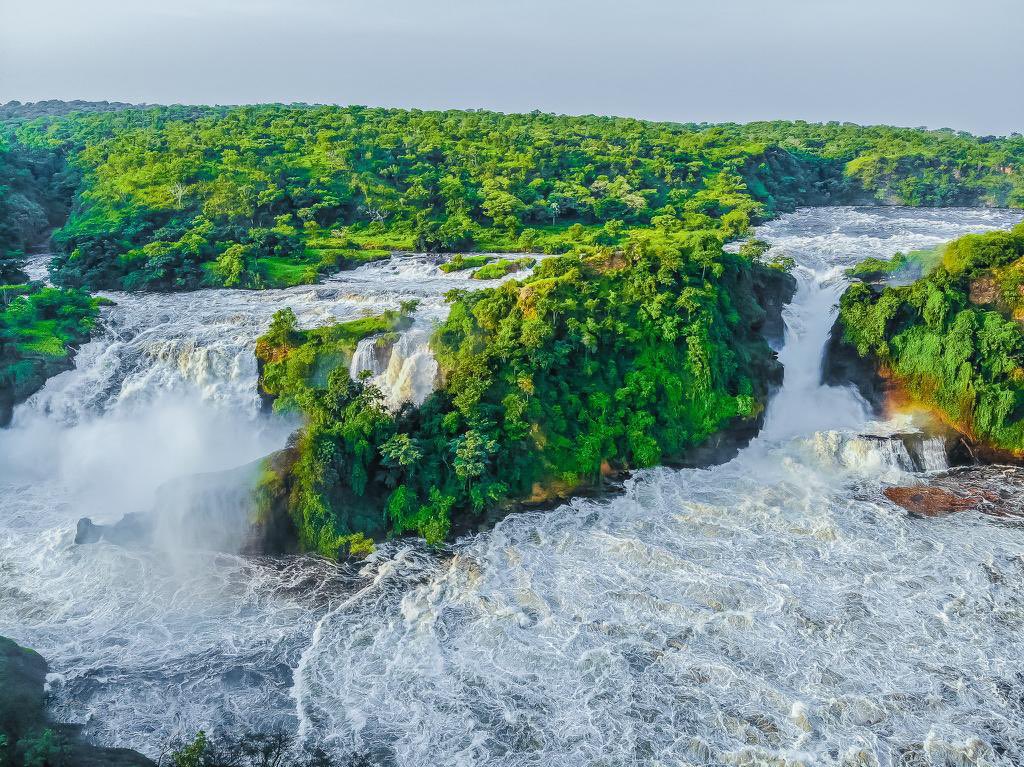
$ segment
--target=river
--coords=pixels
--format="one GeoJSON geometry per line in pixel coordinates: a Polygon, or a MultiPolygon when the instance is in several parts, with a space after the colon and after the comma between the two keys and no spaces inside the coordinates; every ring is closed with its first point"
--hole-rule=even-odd
{"type": "Polygon", "coordinates": [[[280,291],[203,291],[181,294],[113,294],[97,338],[80,351],[75,366],[17,410],[12,428],[0,434],[0,631],[49,658],[54,712],[79,723],[98,741],[157,753],[165,743],[204,728],[236,732],[283,727],[338,755],[363,752],[379,764],[576,767],[580,765],[1011,765],[1024,748],[1024,529],[972,514],[918,521],[883,499],[884,484],[912,481],[906,459],[893,444],[859,437],[905,426],[871,422],[853,391],[819,385],[821,353],[845,280],[841,270],[864,258],[925,247],[971,232],[1011,226],[1021,217],[1005,210],[803,209],[760,227],[757,234],[797,263],[798,293],[786,311],[785,384],[769,406],[765,429],[734,461],[708,470],[642,470],[611,500],[576,500],[551,512],[516,515],[439,553],[408,540],[387,544],[358,569],[310,557],[258,558],[161,546],[146,550],[73,545],[75,522],[84,515],[102,522],[152,507],[157,487],[176,476],[242,465],[282,445],[294,423],[259,413],[252,344],[277,308],[292,306],[303,324],[357,316],[419,298],[417,323],[386,369],[376,370],[393,401],[424,397],[434,372],[424,340],[443,309],[442,293],[470,283],[439,271],[430,257],[396,257],[310,286],[280,291]]]}

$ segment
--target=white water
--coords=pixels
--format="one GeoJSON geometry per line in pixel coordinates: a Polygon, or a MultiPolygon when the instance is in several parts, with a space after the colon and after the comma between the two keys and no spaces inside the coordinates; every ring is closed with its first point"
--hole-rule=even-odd
{"type": "Polygon", "coordinates": [[[1024,624],[1024,531],[970,514],[925,521],[911,519],[880,497],[883,480],[910,481],[901,443],[859,437],[896,428],[869,424],[852,392],[818,386],[820,355],[845,265],[1016,222],[1020,217],[1006,212],[845,208],[802,211],[763,227],[759,234],[799,263],[800,292],[787,312],[786,385],[770,406],[764,433],[731,463],[708,470],[642,471],[611,501],[579,500],[548,513],[513,516],[488,533],[466,538],[443,558],[408,542],[385,547],[357,574],[312,558],[274,562],[195,552],[162,553],[70,544],[74,521],[122,492],[136,500],[195,458],[238,465],[280,437],[254,410],[251,369],[241,351],[284,300],[304,319],[346,315],[360,301],[381,305],[423,293],[418,278],[380,298],[388,267],[337,281],[337,297],[309,288],[264,294],[214,293],[123,299],[126,350],[83,353],[77,369],[17,413],[17,426],[0,440],[5,463],[26,457],[0,498],[0,631],[37,648],[53,662],[57,713],[85,722],[99,739],[156,751],[160,740],[203,727],[258,728],[279,722],[339,754],[363,750],[385,765],[847,765],[1012,764],[1024,748],[1024,658],[1017,648],[1024,624]]]}

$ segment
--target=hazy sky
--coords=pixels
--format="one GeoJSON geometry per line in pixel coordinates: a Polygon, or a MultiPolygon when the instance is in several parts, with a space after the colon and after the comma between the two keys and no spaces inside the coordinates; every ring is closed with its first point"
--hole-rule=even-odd
{"type": "Polygon", "coordinates": [[[957,128],[982,133],[1024,132],[1024,0],[514,0],[0,0],[0,100],[87,99],[158,103],[324,102],[429,108],[488,108],[497,110],[611,114],[683,121],[710,121],[794,118],[957,128]]]}

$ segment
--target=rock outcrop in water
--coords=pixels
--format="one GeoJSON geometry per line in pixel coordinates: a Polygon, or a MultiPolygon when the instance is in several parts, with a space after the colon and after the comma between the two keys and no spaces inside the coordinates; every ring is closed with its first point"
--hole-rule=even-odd
{"type": "Polygon", "coordinates": [[[151,511],[132,512],[112,524],[98,524],[89,518],[80,519],[77,525],[75,544],[93,544],[102,541],[126,547],[161,547],[169,549],[201,549],[234,553],[282,553],[295,548],[295,534],[289,519],[273,505],[263,502],[256,488],[263,473],[274,468],[290,452],[285,450],[260,461],[231,470],[186,476],[167,483],[157,490],[155,507],[151,511]]]}
{"type": "Polygon", "coordinates": [[[137,752],[127,749],[96,747],[82,740],[77,726],[51,722],[46,712],[45,682],[48,669],[46,661],[38,654],[0,636],[0,764],[11,767],[50,765],[67,765],[71,767],[155,767],[155,763],[137,752]]]}
{"type": "MultiPolygon", "coordinates": [[[[429,396],[403,398],[412,405],[399,408],[379,389],[381,375],[353,380],[351,341],[374,324],[373,318],[312,330],[298,330],[293,317],[282,313],[256,347],[264,363],[261,389],[278,397],[275,408],[299,408],[307,423],[295,441],[296,459],[264,477],[260,491],[289,509],[302,545],[330,555],[364,553],[383,535],[415,532],[434,543],[525,503],[545,502],[598,488],[606,475],[662,463],[708,463],[729,458],[759,429],[769,393],[782,382],[782,366],[764,338],[767,332],[781,340],[781,310],[796,291],[794,277],[746,256],[723,252],[721,234],[660,231],[634,236],[624,248],[596,248],[582,259],[570,256],[543,260],[532,276],[491,289],[453,295],[450,315],[434,334],[428,349],[440,370],[439,389],[429,396]]],[[[366,360],[357,366],[376,373],[376,362],[365,345],[366,360]]],[[[433,389],[434,379],[416,378],[433,389]]]]}
{"type": "Polygon", "coordinates": [[[876,365],[870,360],[858,354],[856,347],[844,339],[842,322],[837,319],[830,332],[823,357],[821,383],[828,386],[839,386],[852,385],[871,409],[875,415],[883,415],[891,388],[890,384],[879,372],[876,365]]]}
{"type": "Polygon", "coordinates": [[[929,477],[919,485],[889,487],[884,490],[884,496],[916,517],[940,517],[959,512],[975,511],[994,517],[1024,519],[1024,469],[1012,466],[976,466],[959,468],[929,477]]]}

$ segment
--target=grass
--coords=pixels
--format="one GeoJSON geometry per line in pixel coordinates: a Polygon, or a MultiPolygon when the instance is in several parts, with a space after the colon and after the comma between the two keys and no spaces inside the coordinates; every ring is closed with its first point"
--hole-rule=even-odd
{"type": "Polygon", "coordinates": [[[256,270],[268,287],[282,288],[297,285],[315,283],[321,273],[316,264],[305,261],[297,261],[281,257],[264,257],[256,260],[256,270]]]}
{"type": "Polygon", "coordinates": [[[523,258],[514,260],[502,259],[486,264],[475,271],[472,276],[473,279],[482,280],[500,279],[505,276],[522,270],[531,268],[536,262],[533,258],[523,258]]]}
{"type": "Polygon", "coordinates": [[[440,265],[441,272],[449,273],[456,272],[479,267],[482,267],[491,261],[491,257],[486,255],[471,255],[467,256],[460,254],[456,254],[452,259],[440,265]]]}

